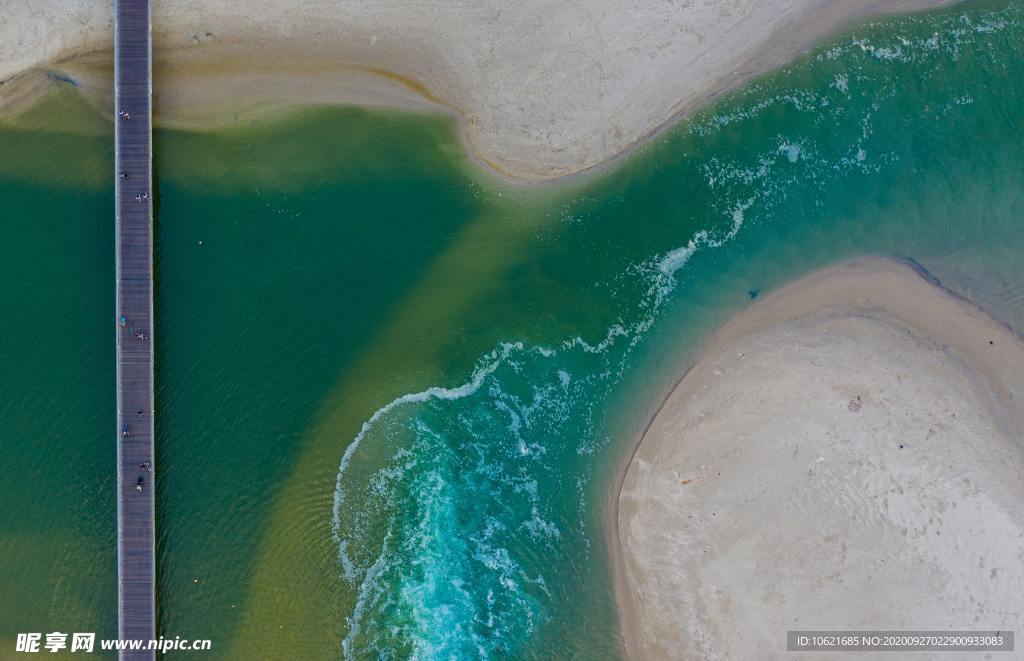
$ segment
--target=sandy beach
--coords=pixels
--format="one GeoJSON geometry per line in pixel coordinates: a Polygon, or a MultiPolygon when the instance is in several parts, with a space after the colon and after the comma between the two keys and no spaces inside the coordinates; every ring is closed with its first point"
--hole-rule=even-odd
{"type": "MultiPolygon", "coordinates": [[[[421,3],[316,1],[297,6],[269,1],[186,0],[154,4],[156,120],[163,125],[211,126],[243,115],[303,103],[349,103],[440,109],[457,115],[469,154],[500,175],[523,183],[550,180],[598,168],[638,145],[681,116],[748,79],[776,67],[839,28],[869,15],[949,5],[949,0],[707,0],[679,3],[604,0],[583,4],[539,0],[514,4],[502,1],[421,3]]],[[[99,106],[110,111],[112,58],[112,2],[9,0],[0,23],[0,113],[18,111],[57,81],[70,79],[99,106]]]]}
{"type": "Polygon", "coordinates": [[[785,651],[787,629],[1014,629],[1024,614],[1018,586],[1024,581],[1024,428],[1024,344],[1016,334],[901,261],[867,257],[817,272],[757,301],[716,333],[648,426],[625,473],[618,502],[617,590],[626,649],[632,658],[800,658],[785,651]]]}

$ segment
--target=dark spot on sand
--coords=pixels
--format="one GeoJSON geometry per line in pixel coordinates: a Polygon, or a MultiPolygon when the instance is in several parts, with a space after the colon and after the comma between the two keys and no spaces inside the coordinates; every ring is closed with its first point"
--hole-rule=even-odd
{"type": "Polygon", "coordinates": [[[54,71],[48,71],[47,74],[53,80],[57,82],[66,84],[76,88],[78,87],[77,82],[72,78],[66,74],[54,71]]]}

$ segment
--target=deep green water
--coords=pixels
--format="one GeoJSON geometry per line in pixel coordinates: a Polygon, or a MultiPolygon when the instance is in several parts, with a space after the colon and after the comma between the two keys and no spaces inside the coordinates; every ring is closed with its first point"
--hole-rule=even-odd
{"type": "MultiPolygon", "coordinates": [[[[459,148],[452,122],[437,117],[340,108],[312,109],[207,134],[162,130],[157,135],[157,256],[159,628],[167,637],[212,638],[216,658],[563,658],[612,658],[620,654],[604,521],[614,471],[654,403],[710,329],[761,293],[828,263],[867,252],[916,258],[946,284],[1019,330],[1024,327],[1024,85],[1024,6],[976,2],[947,12],[885,20],[840,35],[800,61],[727,97],[598,178],[538,189],[510,189],[476,172],[459,148]]],[[[0,367],[0,644],[9,651],[19,631],[115,631],[113,252],[112,131],[70,90],[63,90],[20,120],[0,127],[0,367]]]]}

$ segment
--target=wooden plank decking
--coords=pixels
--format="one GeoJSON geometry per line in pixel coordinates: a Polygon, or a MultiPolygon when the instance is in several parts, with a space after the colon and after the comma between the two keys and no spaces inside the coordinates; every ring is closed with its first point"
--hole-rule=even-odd
{"type": "MultiPolygon", "coordinates": [[[[154,473],[148,469],[154,466],[153,311],[152,133],[151,12],[149,0],[115,0],[116,243],[118,507],[118,626],[120,639],[155,640],[155,564],[154,473]],[[139,477],[143,479],[142,492],[137,489],[139,477]]],[[[121,652],[121,659],[154,659],[154,651],[121,652]]]]}

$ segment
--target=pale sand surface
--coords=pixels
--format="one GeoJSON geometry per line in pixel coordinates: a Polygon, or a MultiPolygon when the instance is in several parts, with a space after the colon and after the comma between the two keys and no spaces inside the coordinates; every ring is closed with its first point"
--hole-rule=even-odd
{"type": "MultiPolygon", "coordinates": [[[[1024,345],[1013,332],[898,261],[874,258],[846,263],[804,278],[759,301],[723,327],[670,395],[645,432],[622,482],[617,515],[619,549],[614,549],[624,638],[632,658],[768,659],[801,657],[785,651],[787,629],[1021,629],[1024,619],[1024,425],[1024,345]]],[[[951,658],[919,652],[914,658],[951,658]]]]}
{"type": "MultiPolygon", "coordinates": [[[[470,153],[503,175],[523,181],[547,180],[594,168],[633,147],[675,118],[746,79],[777,66],[841,26],[870,14],[947,5],[951,0],[595,0],[584,2],[557,0],[419,0],[310,0],[299,4],[272,0],[158,0],[154,1],[156,119],[164,124],[224,121],[239,111],[308,102],[433,106],[458,115],[470,153]]],[[[0,0],[0,111],[20,108],[47,86],[49,71],[69,75],[98,103],[109,109],[111,94],[112,0],[0,0]]]]}

